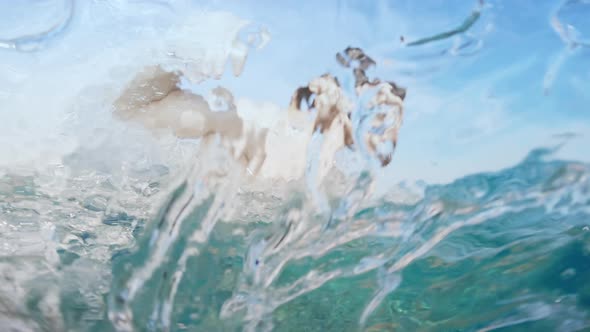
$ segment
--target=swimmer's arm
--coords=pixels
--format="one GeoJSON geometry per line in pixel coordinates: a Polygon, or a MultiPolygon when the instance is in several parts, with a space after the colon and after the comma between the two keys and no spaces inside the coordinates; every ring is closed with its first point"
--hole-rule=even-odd
{"type": "Polygon", "coordinates": [[[171,92],[179,90],[178,86],[180,79],[177,73],[164,71],[160,66],[153,66],[146,68],[135,77],[127,86],[121,95],[113,102],[114,110],[114,115],[121,119],[125,120],[134,117],[139,109],[152,103],[166,98],[171,92]]]}
{"type": "Polygon", "coordinates": [[[217,133],[225,137],[236,138],[242,135],[243,122],[235,110],[216,112],[211,111],[205,99],[201,96],[178,88],[180,78],[178,73],[164,71],[160,66],[147,67],[133,79],[117,100],[113,103],[114,109],[114,116],[122,120],[137,123],[151,130],[170,130],[179,138],[198,138],[217,133]]]}

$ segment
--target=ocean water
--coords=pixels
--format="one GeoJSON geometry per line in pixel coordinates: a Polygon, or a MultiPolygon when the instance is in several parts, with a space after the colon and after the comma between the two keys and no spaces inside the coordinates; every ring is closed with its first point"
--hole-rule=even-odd
{"type": "MultiPolygon", "coordinates": [[[[267,1],[45,0],[0,3],[0,326],[2,331],[590,331],[590,112],[590,1],[531,1],[267,1]],[[112,103],[135,73],[152,64],[186,73],[180,85],[203,96],[219,84],[231,90],[238,101],[240,115],[260,124],[271,121],[273,110],[286,108],[295,89],[326,71],[337,76],[352,99],[351,77],[337,65],[334,55],[348,46],[358,46],[378,62],[372,73],[406,87],[405,114],[393,160],[385,169],[373,164],[361,150],[342,150],[325,182],[315,183],[309,173],[293,182],[250,177],[220,146],[204,147],[201,141],[152,134],[140,127],[121,122],[112,115],[112,103]],[[241,75],[231,74],[234,57],[244,62],[241,75]]],[[[317,161],[318,150],[312,144],[307,157],[310,165],[317,161]]]]}

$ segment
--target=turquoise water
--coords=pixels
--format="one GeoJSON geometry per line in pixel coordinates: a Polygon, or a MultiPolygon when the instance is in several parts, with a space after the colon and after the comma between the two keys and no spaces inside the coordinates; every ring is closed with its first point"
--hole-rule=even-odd
{"type": "MultiPolygon", "coordinates": [[[[241,320],[254,319],[257,331],[272,327],[279,331],[358,331],[358,320],[371,301],[378,301],[362,326],[368,331],[411,330],[437,331],[520,330],[574,331],[587,329],[590,295],[588,286],[590,262],[589,195],[590,185],[588,164],[560,161],[545,162],[547,150],[536,150],[517,166],[499,172],[471,175],[447,185],[427,186],[424,197],[414,204],[382,203],[359,210],[354,217],[322,232],[319,238],[334,240],[306,244],[315,248],[298,247],[296,242],[267,257],[261,255],[244,257],[242,253],[261,241],[244,241],[243,237],[227,236],[229,230],[225,226],[213,232],[208,243],[198,247],[202,254],[189,258],[182,281],[178,284],[171,317],[178,330],[234,330],[245,324],[241,320]],[[362,229],[368,219],[375,230],[322,251],[335,242],[341,227],[362,229]],[[279,273],[265,288],[255,281],[256,269],[264,269],[262,280],[274,270],[279,273]],[[279,267],[277,262],[286,260],[295,250],[302,253],[279,267]],[[384,230],[399,227],[403,232],[389,235],[384,230]],[[227,318],[218,318],[219,310],[230,311],[227,318]],[[247,267],[252,259],[259,260],[259,265],[247,267]],[[229,310],[228,300],[234,303],[229,310]]],[[[152,312],[167,301],[182,254],[189,247],[187,235],[199,227],[199,221],[211,205],[204,203],[182,226],[181,234],[170,250],[167,262],[158,268],[133,301],[123,302],[126,288],[120,286],[128,277],[129,272],[147,263],[150,253],[147,234],[137,253],[119,256],[114,259],[115,286],[110,291],[110,299],[133,314],[133,324],[158,330],[161,323],[152,312]]],[[[262,238],[275,236],[284,230],[254,225],[262,238]]]]}
{"type": "MultiPolygon", "coordinates": [[[[548,331],[578,331],[587,329],[590,292],[588,285],[590,266],[590,197],[589,166],[585,163],[549,160],[553,151],[542,149],[534,151],[518,165],[498,172],[470,175],[445,185],[426,185],[422,199],[407,204],[377,201],[360,208],[352,218],[340,220],[325,228],[304,230],[290,238],[284,235],[295,230],[285,226],[284,214],[278,214],[275,225],[255,218],[240,224],[217,224],[206,243],[190,240],[195,231],[201,230],[206,216],[215,210],[215,197],[205,197],[186,219],[172,227],[169,214],[183,199],[183,185],[161,209],[160,218],[131,225],[128,218],[102,218],[107,227],[124,226],[138,242],[129,250],[115,250],[107,265],[92,263],[79,252],[80,246],[98,247],[99,229],[76,235],[77,245],[71,245],[69,250],[58,249],[58,272],[35,276],[27,288],[23,311],[15,316],[33,326],[53,330],[57,326],[78,330],[108,331],[131,326],[140,331],[163,330],[167,323],[170,330],[231,331],[255,325],[254,330],[299,331],[359,331],[359,318],[365,316],[360,329],[366,331],[414,330],[435,331],[517,331],[530,329],[548,331]],[[163,256],[155,254],[154,232],[175,228],[180,231],[163,256]],[[44,309],[45,291],[58,284],[60,325],[44,309]],[[114,276],[111,285],[96,294],[101,274],[114,276]],[[129,280],[142,280],[142,285],[133,299],[129,299],[129,280]],[[148,277],[137,272],[160,257],[160,262],[148,277]],[[167,316],[162,309],[167,303],[171,305],[167,316]],[[233,232],[237,228],[250,236],[233,232]]],[[[23,183],[12,188],[11,196],[20,200],[35,199],[34,185],[23,183]]],[[[23,270],[38,263],[34,258],[15,255],[13,260],[4,258],[3,263],[23,270]]],[[[281,209],[303,209],[301,199],[295,198],[276,204],[281,209]]],[[[25,211],[14,209],[12,222],[25,224],[25,211]]],[[[9,210],[4,189],[3,214],[9,210]]],[[[334,205],[347,198],[334,198],[334,205]]],[[[261,192],[259,200],[269,199],[261,192]]],[[[310,216],[314,222],[323,222],[310,216]]]]}
{"type": "MultiPolygon", "coordinates": [[[[547,1],[280,1],[94,1],[47,0],[0,3],[0,326],[7,331],[590,331],[590,160],[588,155],[590,84],[589,38],[590,4],[587,0],[547,1]],[[319,185],[310,180],[249,182],[230,157],[217,150],[200,150],[199,142],[154,135],[112,119],[110,102],[139,69],[157,63],[188,72],[182,87],[203,95],[220,84],[240,98],[287,107],[293,90],[326,71],[337,76],[350,97],[354,94],[349,74],[339,68],[333,56],[347,46],[360,46],[379,63],[372,73],[407,88],[404,121],[391,165],[383,169],[365,161],[362,151],[344,151],[326,182],[319,185]],[[248,49],[244,73],[235,78],[225,65],[235,29],[239,38],[258,40],[248,49]],[[264,46],[262,30],[271,34],[264,46]],[[237,30],[242,18],[250,22],[237,30]]],[[[319,151],[311,149],[308,158],[313,165],[319,151]]],[[[263,123],[267,119],[255,112],[249,115],[263,123]]]]}

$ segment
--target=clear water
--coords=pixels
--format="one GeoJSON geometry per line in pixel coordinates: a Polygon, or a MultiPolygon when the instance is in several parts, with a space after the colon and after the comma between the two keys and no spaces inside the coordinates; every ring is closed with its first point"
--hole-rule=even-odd
{"type": "MultiPolygon", "coordinates": [[[[585,331],[590,329],[590,170],[588,150],[590,85],[590,2],[582,0],[536,2],[532,1],[283,1],[89,1],[47,0],[0,3],[0,279],[0,326],[7,331],[585,331]],[[393,79],[408,89],[405,118],[392,164],[384,170],[363,163],[359,152],[342,151],[338,167],[323,186],[310,191],[309,181],[247,181],[223,151],[200,149],[199,142],[154,136],[112,118],[109,102],[137,70],[155,63],[191,72],[184,85],[202,94],[219,84],[228,87],[237,97],[286,106],[294,89],[326,71],[340,75],[333,55],[348,45],[361,46],[378,61],[377,75],[393,79]],[[249,49],[243,75],[234,78],[226,65],[228,40],[267,29],[272,39],[266,44],[249,49]],[[317,192],[326,196],[329,211],[317,209],[317,192]]],[[[262,106],[247,116],[264,122],[262,106]]]]}

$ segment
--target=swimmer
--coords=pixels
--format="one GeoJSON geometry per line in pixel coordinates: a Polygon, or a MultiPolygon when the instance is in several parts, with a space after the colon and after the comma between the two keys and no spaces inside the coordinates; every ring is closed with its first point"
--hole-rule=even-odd
{"type": "MultiPolygon", "coordinates": [[[[333,166],[336,152],[345,147],[354,149],[355,145],[351,116],[355,109],[354,103],[345,94],[336,77],[326,73],[311,80],[306,86],[300,87],[294,92],[287,110],[276,109],[277,120],[267,124],[247,118],[240,113],[240,107],[244,107],[245,102],[236,100],[230,91],[222,87],[213,88],[209,100],[198,94],[178,88],[183,73],[166,71],[158,66],[146,68],[133,79],[114,103],[114,115],[120,120],[139,124],[153,132],[167,131],[179,138],[201,139],[203,144],[210,144],[216,137],[233,157],[252,175],[275,179],[292,180],[300,178],[304,175],[307,162],[308,145],[314,133],[318,131],[323,137],[319,158],[319,181],[323,178],[333,166]]],[[[374,91],[373,97],[365,107],[373,114],[370,130],[362,137],[369,153],[384,167],[391,162],[403,116],[403,106],[406,90],[393,83],[377,79],[369,80],[366,74],[366,69],[377,64],[359,48],[348,47],[345,51],[336,55],[337,61],[346,68],[354,67],[355,93],[359,96],[369,90],[374,91]]]]}

